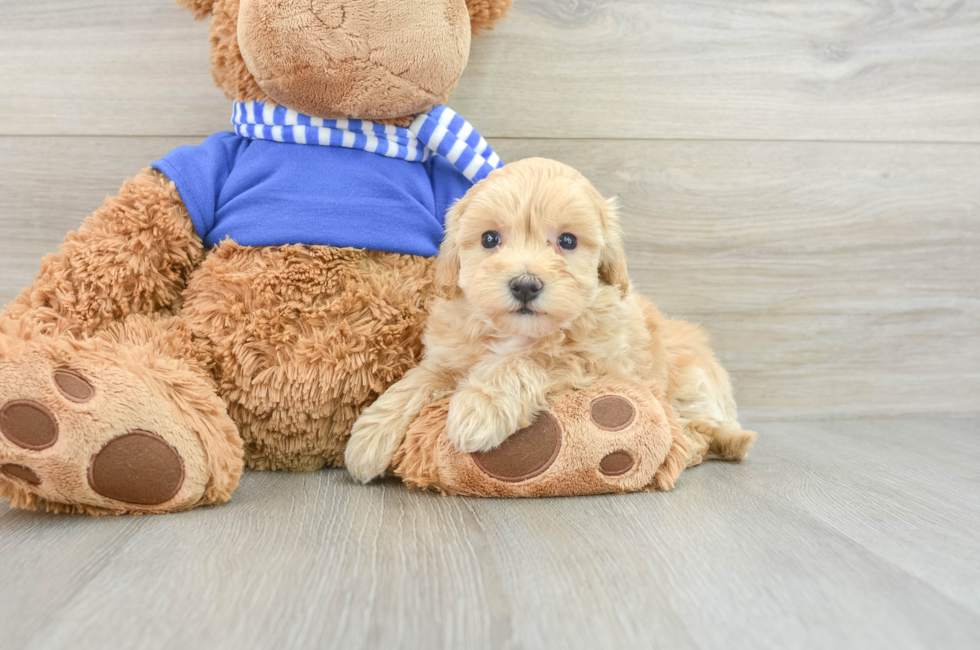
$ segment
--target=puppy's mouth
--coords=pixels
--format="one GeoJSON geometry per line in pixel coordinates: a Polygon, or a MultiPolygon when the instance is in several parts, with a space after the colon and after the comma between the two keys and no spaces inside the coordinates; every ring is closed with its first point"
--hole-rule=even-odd
{"type": "Polygon", "coordinates": [[[513,312],[519,315],[536,315],[539,313],[526,306],[524,306],[513,312]]]}

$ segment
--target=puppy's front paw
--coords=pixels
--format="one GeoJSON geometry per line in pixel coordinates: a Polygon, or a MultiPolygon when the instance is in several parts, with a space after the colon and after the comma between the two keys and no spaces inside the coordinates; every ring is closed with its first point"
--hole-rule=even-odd
{"type": "Polygon", "coordinates": [[[365,483],[383,474],[389,466],[402,437],[381,422],[363,416],[355,424],[345,451],[345,465],[349,473],[356,479],[365,483]]]}
{"type": "Polygon", "coordinates": [[[490,450],[500,444],[517,429],[516,418],[509,416],[504,408],[497,404],[486,394],[477,390],[465,389],[458,392],[451,398],[447,422],[447,434],[450,441],[458,451],[466,453],[490,450]]]}

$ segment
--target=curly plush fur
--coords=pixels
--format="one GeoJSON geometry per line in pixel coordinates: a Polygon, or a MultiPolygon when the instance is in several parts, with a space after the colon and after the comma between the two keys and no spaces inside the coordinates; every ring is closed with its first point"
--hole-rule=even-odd
{"type": "Polygon", "coordinates": [[[59,252],[45,257],[33,284],[24,290],[7,308],[4,318],[32,322],[44,334],[88,335],[111,323],[131,315],[170,311],[178,302],[190,274],[203,261],[204,253],[201,241],[195,232],[187,211],[173,183],[157,171],[146,168],[139,176],[124,182],[118,196],[107,198],[103,206],[83,222],[79,230],[68,234],[59,252]]]}
{"type": "Polygon", "coordinates": [[[182,315],[195,330],[206,334],[214,360],[218,390],[244,437],[248,467],[259,469],[315,470],[325,465],[341,465],[348,432],[361,410],[411,367],[415,366],[421,355],[421,339],[432,282],[432,259],[351,249],[300,246],[245,248],[228,241],[211,254],[189,283],[182,315]]]}

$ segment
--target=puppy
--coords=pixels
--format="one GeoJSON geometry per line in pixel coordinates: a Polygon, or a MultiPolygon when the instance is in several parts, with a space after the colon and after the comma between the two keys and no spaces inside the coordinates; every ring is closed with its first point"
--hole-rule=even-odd
{"type": "Polygon", "coordinates": [[[472,188],[447,214],[447,229],[434,270],[438,297],[431,308],[424,340],[424,359],[365,410],[354,426],[346,451],[346,465],[352,476],[365,482],[385,472],[414,419],[427,404],[451,394],[447,430],[450,441],[461,452],[487,451],[530,422],[555,393],[585,388],[601,376],[618,376],[632,381],[656,383],[668,397],[691,444],[688,464],[696,464],[706,452],[724,458],[743,458],[756,434],[741,430],[727,374],[714,357],[700,328],[680,321],[664,319],[649,301],[632,291],[617,212],[578,171],[552,160],[528,159],[505,166],[472,188]]]}

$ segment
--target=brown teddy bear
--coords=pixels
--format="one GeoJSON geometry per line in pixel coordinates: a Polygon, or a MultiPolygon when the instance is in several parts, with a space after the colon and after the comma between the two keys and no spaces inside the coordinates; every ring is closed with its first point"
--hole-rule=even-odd
{"type": "MultiPolygon", "coordinates": [[[[173,512],[229,500],[243,468],[304,471],[341,464],[350,427],[362,409],[417,362],[445,209],[501,162],[467,121],[443,106],[467,63],[471,35],[494,26],[513,0],[177,0],[200,18],[211,15],[212,72],[216,83],[234,103],[234,131],[216,134],[197,147],[180,147],[134,177],[43,260],[36,279],[0,315],[0,493],[15,507],[96,514],[173,512]]],[[[572,487],[560,480],[538,488],[520,487],[499,459],[462,456],[438,445],[442,425],[438,403],[420,418],[395,470],[413,484],[472,494],[553,494],[668,487],[694,454],[669,422],[670,407],[644,387],[613,386],[638,424],[621,435],[650,434],[651,445],[641,478],[572,487]],[[467,473],[474,467],[497,480],[490,488],[467,473]],[[655,477],[661,463],[670,470],[655,477]]],[[[626,458],[590,458],[597,448],[585,438],[598,417],[575,395],[560,398],[549,418],[562,429],[518,433],[500,454],[518,457],[518,469],[528,467],[526,441],[537,440],[568,436],[564,449],[579,450],[588,471],[618,476],[626,458]]],[[[540,475],[558,456],[529,463],[540,475]]]]}

